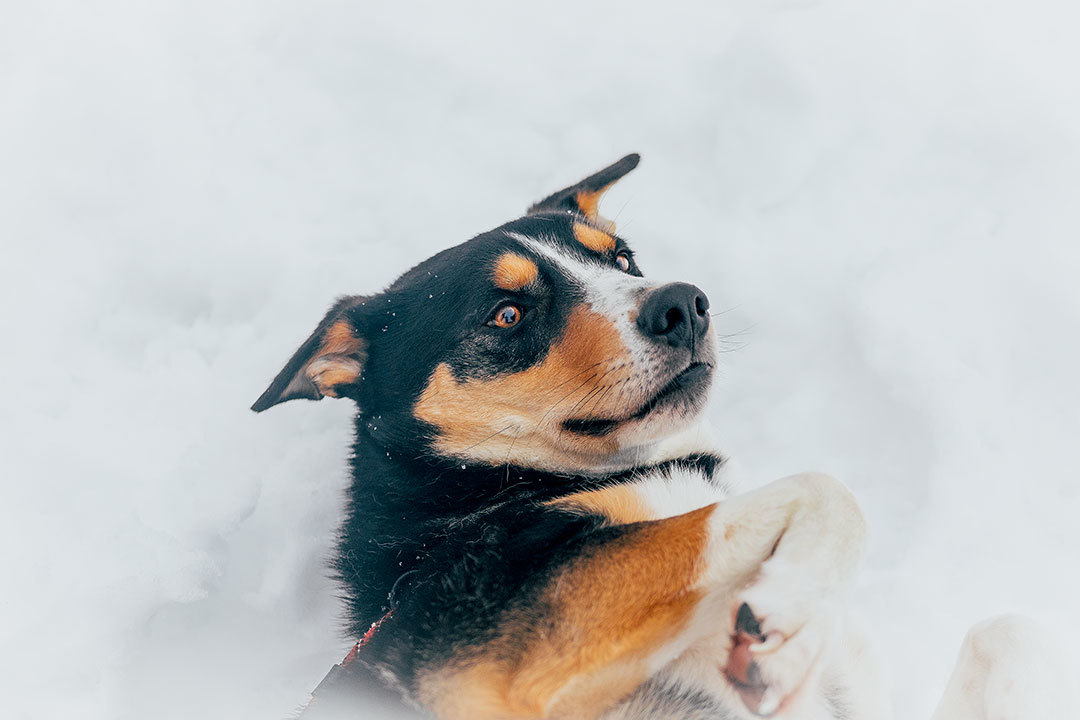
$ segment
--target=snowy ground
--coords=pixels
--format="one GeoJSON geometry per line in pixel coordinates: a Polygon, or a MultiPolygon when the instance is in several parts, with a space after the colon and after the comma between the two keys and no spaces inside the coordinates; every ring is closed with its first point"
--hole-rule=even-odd
{"type": "Polygon", "coordinates": [[[1078,444],[1080,440],[1080,178],[1080,58],[1076,4],[996,0],[665,2],[659,8],[501,3],[373,4],[315,1],[3,3],[0,31],[0,294],[5,392],[0,408],[0,554],[5,580],[0,606],[0,677],[6,718],[275,718],[290,712],[350,643],[336,635],[336,604],[321,567],[339,511],[350,410],[345,403],[291,404],[259,417],[246,410],[337,293],[373,291],[422,257],[517,215],[532,201],[633,150],[645,160],[605,203],[653,276],[692,280],[707,290],[732,341],[711,413],[723,446],[755,481],[809,468],[831,471],[855,488],[872,522],[872,544],[858,597],[891,657],[901,718],[928,717],[967,625],[989,614],[1015,609],[1040,617],[1070,642],[1080,641],[1078,444]]]}

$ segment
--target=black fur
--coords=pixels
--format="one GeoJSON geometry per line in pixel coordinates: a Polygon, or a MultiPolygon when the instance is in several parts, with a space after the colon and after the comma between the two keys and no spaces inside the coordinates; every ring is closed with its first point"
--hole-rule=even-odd
{"type": "MultiPolygon", "coordinates": [[[[412,408],[437,364],[446,363],[458,378],[486,377],[522,370],[542,361],[553,341],[563,332],[569,309],[581,300],[575,287],[554,268],[507,234],[542,237],[584,260],[613,263],[616,252],[631,258],[630,274],[641,274],[622,238],[611,254],[590,251],[573,238],[573,224],[584,219],[572,213],[539,211],[439,253],[405,273],[381,294],[340,299],[251,409],[261,411],[289,399],[321,399],[314,385],[296,377],[330,326],[344,319],[365,343],[366,358],[358,382],[335,388],[339,396],[355,399],[358,409],[351,467],[353,477],[333,568],[342,586],[348,632],[358,638],[394,604],[396,611],[364,649],[364,667],[389,667],[407,692],[422,668],[438,665],[459,647],[476,643],[506,613],[521,612],[514,599],[528,596],[528,585],[540,586],[561,563],[579,554],[583,544],[600,542],[619,529],[600,529],[601,519],[542,507],[544,501],[577,491],[627,481],[646,468],[607,476],[563,475],[510,466],[470,465],[439,456],[432,448],[433,430],[413,415],[412,408]],[[524,292],[507,292],[476,281],[478,268],[490,267],[507,249],[531,258],[541,267],[542,282],[524,292]],[[484,326],[485,317],[509,300],[525,309],[523,320],[509,332],[484,326]]],[[[661,473],[678,464],[710,475],[723,459],[702,454],[654,468],[661,473]]]]}
{"type": "Polygon", "coordinates": [[[334,569],[346,589],[351,633],[359,637],[391,607],[391,589],[398,607],[367,648],[370,659],[402,671],[401,681],[407,685],[423,665],[437,665],[462,645],[474,644],[506,613],[525,611],[513,605],[515,598],[530,597],[529,585],[543,585],[562,563],[580,554],[586,544],[603,543],[623,530],[603,527],[601,518],[547,509],[541,503],[564,495],[630,481],[639,476],[688,470],[710,477],[724,463],[720,456],[701,454],[604,476],[563,475],[510,466],[463,465],[440,459],[395,457],[370,432],[361,414],[353,456],[354,483],[334,569]]]}
{"type": "Polygon", "coordinates": [[[529,214],[557,210],[573,212],[580,210],[577,204],[576,197],[579,192],[595,192],[612,184],[636,168],[640,161],[640,155],[633,153],[622,158],[617,162],[574,185],[557,192],[538,202],[529,208],[529,214]]]}

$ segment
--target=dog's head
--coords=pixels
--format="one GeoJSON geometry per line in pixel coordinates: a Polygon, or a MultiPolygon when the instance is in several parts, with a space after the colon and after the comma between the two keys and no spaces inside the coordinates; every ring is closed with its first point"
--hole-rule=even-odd
{"type": "Polygon", "coordinates": [[[257,412],[293,398],[349,397],[360,406],[361,430],[390,449],[433,454],[456,461],[515,465],[548,470],[587,472],[636,464],[653,444],[685,428],[704,408],[715,354],[706,295],[699,288],[685,283],[657,284],[644,278],[626,242],[615,234],[613,224],[598,215],[600,194],[637,165],[638,155],[632,155],[531,207],[526,216],[435,255],[403,275],[382,294],[341,298],[253,406],[257,412]]]}

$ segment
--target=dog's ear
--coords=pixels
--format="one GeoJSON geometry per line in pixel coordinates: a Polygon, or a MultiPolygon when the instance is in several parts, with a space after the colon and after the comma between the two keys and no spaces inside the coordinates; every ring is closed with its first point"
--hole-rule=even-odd
{"type": "Polygon", "coordinates": [[[360,327],[358,310],[366,298],[347,297],[339,300],[330,310],[309,338],[305,341],[258,399],[250,408],[256,412],[261,412],[277,404],[294,399],[318,400],[325,396],[336,397],[349,396],[351,390],[359,383],[364,365],[367,345],[360,327]]]}
{"type": "Polygon", "coordinates": [[[626,156],[615,163],[574,185],[559,191],[531,206],[528,210],[528,214],[557,211],[579,212],[592,222],[603,227],[613,229],[615,224],[601,217],[598,212],[599,201],[604,192],[611,187],[614,183],[634,169],[640,161],[640,156],[635,153],[626,156]]]}

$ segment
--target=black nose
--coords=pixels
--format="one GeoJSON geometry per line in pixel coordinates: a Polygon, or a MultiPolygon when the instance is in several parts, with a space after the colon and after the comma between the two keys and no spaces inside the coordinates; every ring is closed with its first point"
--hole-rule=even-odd
{"type": "Polygon", "coordinates": [[[693,285],[685,283],[673,283],[657,289],[648,296],[640,308],[637,324],[644,334],[649,337],[678,348],[691,348],[703,337],[709,326],[709,301],[701,289],[693,285]]]}

